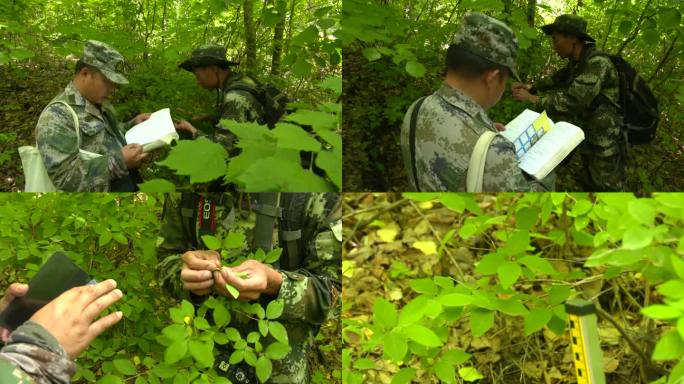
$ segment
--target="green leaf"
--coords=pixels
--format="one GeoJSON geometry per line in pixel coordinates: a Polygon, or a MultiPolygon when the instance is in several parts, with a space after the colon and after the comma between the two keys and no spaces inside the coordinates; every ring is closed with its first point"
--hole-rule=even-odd
{"type": "Polygon", "coordinates": [[[195,311],[194,306],[189,301],[185,300],[184,299],[181,303],[181,311],[183,315],[184,316],[194,317],[195,311]]]}
{"type": "Polygon", "coordinates": [[[424,279],[417,279],[411,280],[409,284],[411,288],[415,291],[419,293],[431,295],[437,294],[438,290],[437,286],[432,279],[422,278],[424,279]]]}
{"type": "Polygon", "coordinates": [[[257,361],[255,366],[256,370],[257,377],[261,383],[266,382],[271,375],[272,371],[272,363],[270,359],[262,355],[257,361]]]}
{"type": "Polygon", "coordinates": [[[318,167],[324,170],[338,189],[341,190],[342,184],[342,161],[341,150],[337,149],[333,151],[323,150],[317,154],[315,162],[318,167]]]}
{"type": "Polygon", "coordinates": [[[494,322],[494,312],[484,309],[478,308],[471,311],[470,316],[470,324],[471,330],[473,337],[478,338],[482,336],[493,326],[494,322]]]}
{"type": "Polygon", "coordinates": [[[643,248],[648,246],[652,243],[653,239],[653,234],[652,230],[641,227],[633,227],[627,229],[624,233],[622,239],[622,249],[634,250],[643,248]]]}
{"type": "Polygon", "coordinates": [[[399,370],[392,378],[391,384],[409,384],[415,376],[416,372],[416,368],[410,368],[406,367],[399,370]]]}
{"type": "Polygon", "coordinates": [[[684,342],[677,331],[670,331],[662,336],[656,345],[652,357],[653,360],[657,361],[679,359],[684,355],[684,342]]]}
{"type": "Polygon", "coordinates": [[[485,275],[489,275],[497,273],[499,267],[506,261],[504,255],[497,253],[489,253],[484,256],[476,265],[475,271],[480,274],[485,275]]]}
{"type": "Polygon", "coordinates": [[[270,320],[276,319],[276,318],[280,317],[283,311],[284,307],[284,302],[281,300],[272,300],[268,305],[266,311],[266,317],[270,320]]]}
{"type": "Polygon", "coordinates": [[[186,339],[179,339],[181,340],[176,340],[166,349],[165,354],[165,364],[173,364],[178,361],[185,357],[187,350],[188,345],[186,339]]]}
{"type": "Polygon", "coordinates": [[[306,59],[303,55],[298,55],[296,60],[294,64],[291,66],[292,72],[295,76],[301,78],[306,76],[310,74],[313,67],[306,59]]]}
{"type": "Polygon", "coordinates": [[[424,76],[426,72],[424,65],[414,60],[409,60],[406,64],[405,69],[407,73],[413,77],[418,78],[420,78],[424,76]]]}
{"type": "Polygon", "coordinates": [[[466,362],[471,356],[470,354],[462,350],[458,349],[452,349],[443,353],[441,360],[446,361],[454,365],[460,365],[466,362]]]}
{"type": "Polygon", "coordinates": [[[543,257],[535,256],[525,256],[517,260],[518,263],[524,265],[536,274],[555,275],[557,272],[550,262],[543,257]]]}
{"type": "Polygon", "coordinates": [[[98,380],[96,384],[122,384],[123,382],[122,378],[109,374],[111,375],[106,375],[102,377],[98,380]]]}
{"type": "Polygon", "coordinates": [[[530,230],[536,223],[539,216],[539,210],[535,208],[528,207],[524,207],[516,211],[515,215],[516,219],[516,224],[517,228],[525,230],[530,230]]]}
{"type": "Polygon", "coordinates": [[[225,286],[228,291],[233,298],[236,299],[238,298],[240,293],[239,290],[230,284],[226,282],[225,286]]]}
{"type": "Polygon", "coordinates": [[[380,59],[382,56],[380,52],[375,48],[370,47],[372,48],[366,48],[362,50],[362,53],[365,58],[369,61],[374,61],[380,59]]]}
{"type": "Polygon", "coordinates": [[[213,316],[214,322],[217,327],[222,327],[228,323],[229,323],[230,319],[230,314],[226,307],[222,305],[218,305],[213,311],[213,316]]]}
{"type": "Polygon", "coordinates": [[[448,294],[437,297],[437,301],[444,306],[449,307],[462,307],[467,305],[473,303],[474,299],[471,295],[462,294],[456,293],[451,293],[453,294],[448,294]]]}
{"type": "Polygon", "coordinates": [[[264,263],[269,264],[271,264],[279,260],[282,253],[283,248],[274,248],[266,254],[266,256],[264,260],[264,263]]]}
{"type": "Polygon", "coordinates": [[[458,370],[458,372],[460,377],[465,381],[470,382],[479,380],[483,378],[484,378],[477,370],[475,367],[464,367],[458,370]]]}
{"type": "Polygon", "coordinates": [[[552,312],[548,308],[544,308],[540,307],[532,310],[525,316],[524,326],[524,330],[526,337],[533,333],[541,329],[548,323],[552,316],[552,312]]]}
{"type": "Polygon", "coordinates": [[[188,343],[188,347],[190,354],[200,366],[205,367],[209,367],[213,366],[214,361],[213,348],[213,342],[206,342],[208,343],[192,340],[188,343]]]}
{"type": "Polygon", "coordinates": [[[392,304],[383,298],[378,298],[375,302],[373,306],[373,317],[374,323],[381,327],[382,329],[387,330],[391,329],[396,325],[397,321],[397,311],[393,304],[392,304]]]}
{"type": "Polygon", "coordinates": [[[209,235],[202,235],[201,238],[202,242],[206,245],[209,250],[216,250],[221,248],[221,242],[216,237],[209,235]]]}
{"type": "Polygon", "coordinates": [[[453,383],[455,380],[455,372],[454,365],[448,362],[441,360],[435,364],[432,369],[438,378],[442,381],[448,383],[453,383]]]}
{"type": "Polygon", "coordinates": [[[132,376],[130,375],[134,375],[138,372],[137,371],[134,364],[131,361],[127,359],[115,359],[113,362],[114,367],[122,374],[125,375],[132,376]]]}
{"type": "Polygon", "coordinates": [[[383,347],[385,355],[391,360],[397,363],[403,361],[404,357],[408,351],[408,347],[407,340],[405,336],[399,333],[395,332],[389,332],[383,339],[383,347]]]}
{"type": "Polygon", "coordinates": [[[265,352],[265,356],[273,360],[279,360],[285,357],[289,353],[291,349],[289,345],[279,342],[273,342],[267,347],[265,352]]]}
{"type": "Polygon", "coordinates": [[[319,152],[321,149],[321,144],[308,133],[299,126],[292,124],[284,123],[280,123],[271,131],[277,140],[277,146],[281,148],[292,149],[303,151],[319,152]]]}
{"type": "Polygon", "coordinates": [[[245,242],[245,235],[242,233],[230,232],[228,236],[223,239],[223,248],[230,249],[237,249],[242,248],[245,242]]]}
{"type": "Polygon", "coordinates": [[[679,27],[681,19],[681,15],[677,9],[673,8],[665,8],[660,10],[659,15],[658,24],[660,28],[665,29],[674,29],[679,27]]]}
{"type": "Polygon", "coordinates": [[[497,271],[502,287],[509,288],[517,281],[521,274],[521,268],[518,263],[514,262],[506,262],[500,266],[497,271]]]}
{"type": "Polygon", "coordinates": [[[244,360],[244,349],[239,349],[234,351],[231,355],[229,359],[229,363],[232,364],[236,364],[244,360]]]}
{"type": "Polygon", "coordinates": [[[141,192],[150,193],[168,193],[175,192],[175,185],[169,181],[164,179],[152,179],[137,185],[141,192]]]}
{"type": "Polygon", "coordinates": [[[322,81],[319,85],[320,88],[332,90],[336,95],[340,95],[342,92],[342,76],[329,76],[322,81]]]}
{"type": "Polygon", "coordinates": [[[652,200],[648,199],[636,199],[638,200],[633,200],[628,203],[628,211],[632,218],[633,218],[638,222],[646,226],[652,226],[655,218],[656,214],[655,208],[652,200]]]}
{"type": "Polygon", "coordinates": [[[292,121],[304,125],[310,125],[316,130],[322,129],[323,130],[332,130],[337,128],[338,122],[337,118],[335,115],[323,112],[306,110],[299,110],[287,116],[288,121],[292,121]]]}
{"type": "Polygon", "coordinates": [[[682,316],[683,312],[678,309],[670,306],[664,305],[650,305],[652,306],[645,307],[641,309],[641,313],[647,316],[652,318],[661,320],[678,318],[682,316]]]}
{"type": "Polygon", "coordinates": [[[374,369],[375,367],[375,363],[373,360],[366,358],[356,359],[353,366],[357,369],[362,370],[374,369]]]}
{"type": "Polygon", "coordinates": [[[278,322],[272,320],[269,324],[269,333],[277,340],[282,343],[288,344],[289,346],[287,332],[284,326],[278,322]]]}
{"type": "Polygon", "coordinates": [[[199,183],[204,183],[218,179],[226,173],[227,167],[226,162],[228,155],[224,147],[209,140],[204,137],[201,137],[195,140],[181,140],[176,146],[171,148],[170,152],[167,158],[157,164],[167,167],[172,170],[177,174],[183,176],[190,176],[190,182],[194,184],[199,183]]]}
{"type": "Polygon", "coordinates": [[[443,343],[435,333],[430,329],[424,326],[417,324],[411,324],[402,329],[403,333],[410,339],[418,343],[427,347],[440,347],[443,343]]]}
{"type": "Polygon", "coordinates": [[[464,200],[459,194],[453,193],[444,193],[439,196],[440,202],[446,207],[451,210],[458,213],[462,213],[465,209],[466,205],[464,200]]]}

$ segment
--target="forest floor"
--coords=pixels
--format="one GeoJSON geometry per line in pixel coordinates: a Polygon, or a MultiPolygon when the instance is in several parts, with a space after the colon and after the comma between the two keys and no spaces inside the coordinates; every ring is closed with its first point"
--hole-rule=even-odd
{"type": "MultiPolygon", "coordinates": [[[[432,239],[439,245],[447,232],[459,226],[468,214],[458,214],[436,203],[419,204],[402,198],[397,194],[345,193],[343,267],[344,302],[343,325],[370,322],[375,301],[383,297],[399,308],[417,296],[409,285],[412,279],[436,276],[457,276],[457,269],[467,276],[475,276],[474,267],[492,244],[482,241],[465,241],[454,235],[445,245],[451,257],[428,256],[410,245],[416,240],[432,239]],[[379,232],[382,228],[397,234],[392,242],[379,232]]],[[[524,336],[522,318],[497,315],[495,325],[481,338],[473,338],[466,315],[452,328],[446,345],[473,354],[470,361],[485,378],[479,383],[496,384],[552,384],[575,383],[576,379],[568,332],[560,336],[545,328],[528,336],[524,336]]],[[[600,305],[649,357],[654,343],[662,332],[652,321],[645,319],[630,302],[643,301],[650,291],[644,280],[630,276],[606,281],[602,279],[584,288],[597,293],[600,305]]],[[[633,384],[649,382],[642,379],[641,369],[650,369],[650,380],[654,379],[668,367],[661,363],[644,368],[638,354],[634,353],[616,327],[606,320],[599,320],[599,333],[607,384],[633,384]]],[[[363,333],[342,331],[345,347],[350,349],[352,362],[364,357],[375,361],[375,369],[364,370],[365,382],[389,383],[393,374],[402,368],[382,358],[382,350],[364,350],[363,341],[373,333],[367,327],[363,333]]],[[[492,216],[504,214],[496,211],[494,200],[502,196],[479,196],[477,200],[484,213],[492,216]]],[[[419,368],[420,364],[417,358],[406,360],[405,365],[419,369],[414,380],[423,383],[439,382],[419,368]]],[[[542,292],[539,284],[521,284],[515,289],[533,294],[542,292]]],[[[554,263],[554,267],[561,268],[561,264],[554,263]]]]}

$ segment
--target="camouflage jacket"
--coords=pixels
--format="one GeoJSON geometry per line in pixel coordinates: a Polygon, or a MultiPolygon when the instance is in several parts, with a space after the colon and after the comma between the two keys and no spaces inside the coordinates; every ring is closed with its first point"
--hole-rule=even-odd
{"type": "MultiPolygon", "coordinates": [[[[277,299],[283,299],[285,306],[279,321],[287,328],[291,350],[283,360],[273,360],[273,372],[269,383],[310,383],[310,369],[308,360],[318,326],[325,321],[338,316],[339,297],[341,290],[341,221],[338,209],[331,210],[339,197],[333,194],[306,194],[303,206],[304,212],[302,223],[301,260],[299,267],[293,270],[285,270],[277,268],[283,280],[277,299]]],[[[199,196],[196,209],[188,209],[180,194],[166,195],[161,230],[162,242],[159,249],[162,260],[158,268],[163,287],[176,297],[198,299],[182,288],[180,277],[181,262],[180,258],[184,252],[196,249],[207,249],[201,239],[201,235],[210,234],[223,238],[229,233],[241,233],[245,235],[245,245],[233,253],[234,257],[243,256],[251,249],[248,245],[253,241],[252,231],[255,221],[255,213],[247,208],[238,208],[235,196],[228,194],[215,194],[210,193],[199,196]],[[212,206],[211,211],[214,218],[212,227],[202,217],[202,207],[212,206]]],[[[235,312],[229,326],[237,328],[242,335],[256,330],[256,321],[250,320],[243,315],[235,312]]],[[[222,350],[216,360],[218,372],[226,371],[231,350],[217,345],[222,350]]],[[[274,230],[274,241],[278,239],[278,233],[274,230]]],[[[276,227],[281,226],[283,218],[276,223],[276,227]]],[[[287,257],[284,250],[281,261],[287,257]]],[[[224,260],[228,265],[232,260],[224,260]]]]}
{"type": "MultiPolygon", "coordinates": [[[[480,105],[462,92],[444,83],[436,92],[425,99],[418,113],[415,136],[416,142],[415,147],[416,167],[420,191],[449,191],[454,192],[466,190],[466,177],[472,151],[479,137],[487,130],[495,131],[494,125],[480,105]]],[[[483,191],[542,191],[547,189],[543,184],[525,175],[518,167],[513,143],[498,135],[492,142],[487,153],[484,170],[483,191]]],[[[416,182],[413,178],[410,154],[409,132],[414,103],[405,115],[401,129],[401,141],[402,155],[412,188],[416,189],[416,182]]]]}
{"type": "Polygon", "coordinates": [[[56,339],[43,327],[32,321],[28,321],[11,333],[8,343],[0,352],[0,382],[4,384],[22,384],[26,383],[49,384],[68,384],[76,369],[76,365],[67,357],[65,352],[56,339]]]}
{"type": "Polygon", "coordinates": [[[583,153],[604,157],[614,155],[620,152],[623,139],[621,131],[623,120],[619,103],[619,77],[616,69],[608,57],[602,56],[594,56],[587,59],[590,54],[595,51],[594,45],[588,45],[583,52],[579,60],[572,60],[563,68],[552,75],[539,81],[534,84],[537,90],[546,93],[540,97],[538,104],[541,109],[545,109],[551,118],[555,120],[566,120],[582,128],[585,133],[585,139],[580,148],[583,153]]]}
{"type": "Polygon", "coordinates": [[[219,120],[217,127],[217,131],[213,139],[223,145],[228,149],[232,149],[235,143],[236,137],[233,133],[229,131],[231,125],[222,123],[220,120],[233,120],[240,123],[245,122],[255,122],[262,123],[265,119],[263,106],[249,91],[242,89],[229,89],[237,86],[249,88],[257,88],[257,82],[250,76],[240,73],[235,72],[230,74],[225,80],[221,92],[222,97],[217,104],[216,108],[219,120]]]}
{"type": "Polygon", "coordinates": [[[108,103],[103,104],[102,108],[97,107],[84,98],[71,81],[60,95],[54,98],[41,114],[35,130],[37,146],[42,155],[46,169],[53,183],[58,190],[74,192],[106,192],[110,190],[110,184],[113,180],[127,177],[129,173],[124,161],[121,149],[126,143],[123,136],[124,128],[129,128],[131,123],[124,125],[117,122],[113,107],[108,103]],[[83,160],[79,155],[79,150],[73,118],[66,106],[55,101],[63,101],[70,105],[78,117],[80,129],[81,150],[104,155],[93,159],[83,160]]]}

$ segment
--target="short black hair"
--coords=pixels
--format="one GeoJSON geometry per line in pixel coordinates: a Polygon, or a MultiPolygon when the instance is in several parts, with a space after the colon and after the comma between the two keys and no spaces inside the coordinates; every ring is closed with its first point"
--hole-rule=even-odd
{"type": "Polygon", "coordinates": [[[98,72],[100,71],[96,68],[82,61],[84,60],[80,59],[79,59],[76,64],[74,73],[77,74],[84,68],[87,68],[94,71],[98,72]]]}
{"type": "Polygon", "coordinates": [[[490,70],[497,70],[510,72],[507,67],[500,65],[478,55],[465,48],[459,44],[452,44],[447,48],[446,61],[446,66],[448,70],[471,77],[479,76],[490,70]]]}

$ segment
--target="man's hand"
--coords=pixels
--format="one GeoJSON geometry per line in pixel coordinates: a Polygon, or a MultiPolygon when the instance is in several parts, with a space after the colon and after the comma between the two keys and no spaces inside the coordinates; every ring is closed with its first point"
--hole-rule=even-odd
{"type": "Polygon", "coordinates": [[[143,160],[147,157],[147,153],[143,153],[143,147],[138,144],[128,144],[122,148],[122,154],[127,168],[130,169],[138,168],[143,160]]]}
{"type": "Polygon", "coordinates": [[[524,88],[516,88],[518,89],[513,89],[512,94],[512,95],[516,100],[524,102],[527,101],[531,102],[536,104],[538,102],[539,98],[540,97],[530,94],[528,90],[524,88]]]}
{"type": "Polygon", "coordinates": [[[511,86],[511,90],[514,91],[517,89],[522,89],[530,91],[529,90],[533,87],[529,84],[517,82],[513,82],[511,86]]]}
{"type": "Polygon", "coordinates": [[[187,120],[180,120],[176,122],[175,123],[175,129],[178,131],[183,131],[187,132],[193,136],[194,137],[195,137],[198,131],[195,127],[190,124],[187,120]]]}
{"type": "Polygon", "coordinates": [[[225,284],[228,283],[237,289],[240,293],[238,299],[242,301],[249,301],[258,299],[263,294],[274,297],[278,295],[282,282],[282,277],[279,272],[267,265],[254,260],[247,260],[240,265],[233,268],[223,267],[220,273],[215,273],[216,284],[215,288],[220,294],[230,298],[234,298],[226,289],[225,284]],[[247,275],[244,279],[238,276],[237,271],[247,275]]]}
{"type": "Polygon", "coordinates": [[[122,319],[122,312],[111,313],[95,321],[98,315],[121,298],[124,294],[116,288],[116,282],[110,279],[98,284],[73,288],[67,291],[46,305],[34,314],[31,319],[42,326],[53,335],[64,349],[70,359],[76,358],[97,336],[122,319]]]}
{"type": "Polygon", "coordinates": [[[189,251],[183,254],[182,258],[183,264],[181,271],[181,277],[184,289],[189,290],[197,295],[206,295],[210,293],[214,284],[214,279],[211,271],[220,268],[220,255],[215,251],[201,250],[199,251],[189,251]]]}
{"type": "MultiPolygon", "coordinates": [[[[16,283],[12,283],[8,288],[4,297],[0,301],[0,312],[4,311],[5,308],[16,298],[24,296],[28,291],[28,285],[24,284],[16,283]]],[[[0,340],[4,343],[6,343],[12,330],[2,327],[0,327],[0,340]]]]}
{"type": "Polygon", "coordinates": [[[505,131],[506,128],[505,127],[502,123],[499,123],[495,122],[494,124],[494,128],[498,131],[500,132],[505,131]]]}
{"type": "Polygon", "coordinates": [[[134,117],[133,122],[135,124],[140,124],[140,123],[145,121],[150,118],[151,114],[152,113],[141,113],[134,117]]]}

